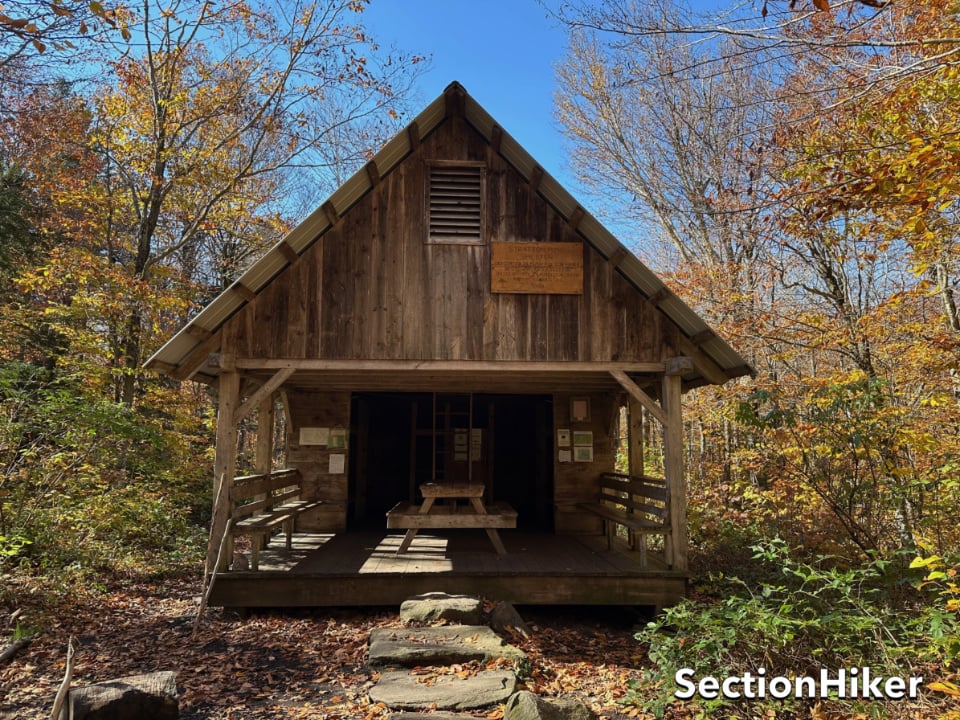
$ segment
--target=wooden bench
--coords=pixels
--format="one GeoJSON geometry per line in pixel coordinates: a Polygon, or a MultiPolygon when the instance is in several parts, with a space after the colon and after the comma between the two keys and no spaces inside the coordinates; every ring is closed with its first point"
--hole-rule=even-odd
{"type": "Polygon", "coordinates": [[[296,468],[235,478],[230,494],[231,537],[242,536],[251,536],[251,570],[258,571],[260,550],[268,544],[274,531],[281,527],[286,536],[286,547],[290,550],[296,518],[302,513],[322,505],[322,500],[301,500],[302,477],[296,468]]]}
{"type": "Polygon", "coordinates": [[[486,506],[483,501],[484,486],[480,484],[465,485],[455,484],[428,483],[420,486],[421,493],[424,497],[424,503],[420,505],[404,502],[399,503],[387,512],[387,528],[408,530],[397,551],[399,555],[407,550],[419,529],[475,528],[484,529],[497,553],[503,555],[506,551],[498,533],[499,528],[516,528],[517,512],[506,503],[492,503],[486,506]],[[466,499],[470,503],[465,506],[435,504],[436,499],[466,499]]]}
{"type": "Polygon", "coordinates": [[[576,507],[601,517],[609,550],[618,525],[626,528],[630,547],[639,550],[641,568],[647,565],[647,546],[646,537],[651,534],[663,536],[664,558],[668,567],[672,567],[671,532],[666,481],[656,478],[631,476],[620,473],[604,473],[600,478],[596,502],[580,503],[576,507]]]}

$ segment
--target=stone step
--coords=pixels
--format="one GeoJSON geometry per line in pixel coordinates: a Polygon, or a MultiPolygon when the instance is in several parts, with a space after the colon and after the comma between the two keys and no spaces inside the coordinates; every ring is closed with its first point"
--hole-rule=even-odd
{"type": "Polygon", "coordinates": [[[441,620],[469,625],[478,625],[482,619],[482,602],[478,597],[463,595],[455,595],[439,592],[432,592],[409,598],[403,602],[400,608],[400,619],[406,622],[425,622],[441,620]]]}
{"type": "Polygon", "coordinates": [[[404,666],[445,665],[475,661],[486,661],[503,658],[513,661],[523,660],[526,656],[521,650],[507,643],[487,626],[465,625],[405,629],[379,628],[370,631],[369,664],[380,667],[394,665],[404,666]]]}
{"type": "Polygon", "coordinates": [[[383,672],[378,682],[369,692],[370,700],[375,703],[382,702],[392,710],[413,710],[429,708],[440,710],[466,710],[480,708],[504,702],[514,691],[517,679],[513,672],[498,670],[485,670],[465,679],[452,674],[430,675],[415,674],[404,670],[389,670],[383,672]]]}

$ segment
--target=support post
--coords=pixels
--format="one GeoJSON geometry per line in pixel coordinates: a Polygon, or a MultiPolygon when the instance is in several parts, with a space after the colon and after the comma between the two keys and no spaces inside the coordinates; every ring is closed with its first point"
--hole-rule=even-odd
{"type": "Polygon", "coordinates": [[[274,444],[275,410],[274,398],[271,394],[262,399],[258,407],[257,440],[255,463],[255,469],[257,473],[269,474],[272,470],[274,444]]]}
{"type": "Polygon", "coordinates": [[[219,375],[219,402],[215,454],[213,492],[214,504],[208,546],[206,566],[208,574],[216,570],[226,570],[232,555],[221,558],[221,564],[225,567],[215,568],[220,542],[227,527],[230,505],[229,490],[232,486],[236,470],[237,452],[237,435],[234,420],[239,401],[240,378],[238,372],[226,371],[219,375]],[[221,484],[226,484],[222,493],[221,484]]]}
{"type": "Polygon", "coordinates": [[[688,566],[687,493],[683,462],[683,451],[682,412],[681,405],[682,379],[679,374],[665,374],[663,378],[662,404],[666,415],[666,422],[664,426],[664,460],[670,516],[673,568],[677,570],[686,570],[688,566]]]}
{"type": "Polygon", "coordinates": [[[628,431],[629,453],[628,451],[629,474],[638,477],[644,475],[644,444],[643,421],[643,407],[638,401],[631,397],[628,406],[629,427],[628,431]]]}

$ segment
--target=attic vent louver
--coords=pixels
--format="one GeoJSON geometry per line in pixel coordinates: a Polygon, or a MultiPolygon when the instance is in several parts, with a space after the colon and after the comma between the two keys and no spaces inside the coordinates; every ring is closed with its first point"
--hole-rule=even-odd
{"type": "Polygon", "coordinates": [[[479,165],[465,165],[451,166],[431,166],[429,178],[429,241],[436,243],[455,243],[476,244],[482,242],[482,187],[483,167],[479,165]]]}

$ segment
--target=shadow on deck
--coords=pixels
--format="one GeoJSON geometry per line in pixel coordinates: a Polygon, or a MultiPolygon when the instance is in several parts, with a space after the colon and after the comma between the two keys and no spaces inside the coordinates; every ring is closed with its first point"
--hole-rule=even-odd
{"type": "Polygon", "coordinates": [[[259,572],[230,572],[219,575],[209,604],[227,607],[290,607],[396,605],[411,595],[434,591],[471,594],[521,604],[546,605],[670,605],[684,598],[688,573],[666,569],[658,557],[649,556],[646,568],[640,566],[638,553],[618,544],[608,551],[604,537],[525,533],[511,530],[501,533],[508,554],[498,555],[481,529],[419,533],[406,553],[396,555],[403,534],[385,534],[383,530],[324,534],[295,534],[291,551],[285,549],[279,537],[262,553],[259,572]]]}

